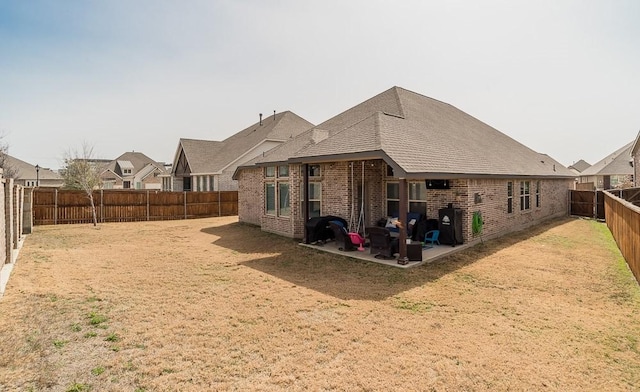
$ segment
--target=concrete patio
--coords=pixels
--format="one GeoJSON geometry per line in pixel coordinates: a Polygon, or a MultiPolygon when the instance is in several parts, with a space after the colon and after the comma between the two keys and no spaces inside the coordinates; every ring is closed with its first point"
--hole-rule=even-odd
{"type": "Polygon", "coordinates": [[[398,255],[390,259],[376,258],[374,254],[370,254],[370,250],[367,246],[363,251],[343,251],[338,249],[338,244],[334,241],[330,240],[325,243],[319,242],[315,244],[310,244],[300,243],[300,245],[320,251],[331,253],[347,257],[373,262],[403,269],[415,267],[426,263],[430,263],[436,260],[450,255],[468,248],[476,244],[467,243],[454,246],[448,245],[435,245],[430,248],[422,249],[422,261],[410,261],[404,265],[398,263],[398,255]]]}

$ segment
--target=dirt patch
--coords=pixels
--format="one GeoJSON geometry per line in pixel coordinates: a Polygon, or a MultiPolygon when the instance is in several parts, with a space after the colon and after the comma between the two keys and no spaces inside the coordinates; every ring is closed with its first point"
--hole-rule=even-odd
{"type": "Polygon", "coordinates": [[[22,390],[167,391],[237,390],[609,390],[632,390],[640,384],[640,291],[603,224],[585,220],[562,220],[480,245],[436,263],[405,270],[358,261],[301,247],[292,240],[261,232],[258,228],[238,224],[236,218],[214,218],[198,220],[118,224],[39,227],[27,238],[0,307],[0,390],[22,390]]]}

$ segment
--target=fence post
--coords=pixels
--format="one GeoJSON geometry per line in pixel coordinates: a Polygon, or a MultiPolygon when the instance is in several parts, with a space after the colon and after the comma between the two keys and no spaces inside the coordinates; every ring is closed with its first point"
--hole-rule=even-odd
{"type": "Polygon", "coordinates": [[[184,209],[184,219],[187,219],[187,200],[186,191],[183,191],[184,209]]]}
{"type": "Polygon", "coordinates": [[[58,209],[58,190],[59,189],[55,188],[54,197],[54,225],[57,225],[58,209]]]}
{"type": "Polygon", "coordinates": [[[146,205],[147,217],[147,221],[151,220],[150,219],[150,214],[149,197],[149,190],[147,190],[146,195],[146,205]]]}
{"type": "Polygon", "coordinates": [[[219,189],[218,191],[218,217],[222,216],[221,215],[221,193],[220,195],[221,191],[219,189]]]}
{"type": "Polygon", "coordinates": [[[100,219],[101,223],[104,223],[104,207],[103,209],[104,203],[103,201],[104,197],[104,190],[102,189],[100,189],[100,219]]]}

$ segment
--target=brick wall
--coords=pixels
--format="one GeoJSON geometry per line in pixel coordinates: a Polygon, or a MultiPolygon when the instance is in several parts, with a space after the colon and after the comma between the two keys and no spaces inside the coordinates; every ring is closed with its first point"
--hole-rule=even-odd
{"type": "Polygon", "coordinates": [[[567,215],[567,191],[573,187],[573,179],[533,179],[527,179],[530,183],[530,209],[521,211],[520,186],[522,179],[496,179],[468,180],[468,197],[466,203],[455,206],[465,209],[463,227],[465,242],[480,239],[473,236],[471,225],[473,213],[477,211],[481,212],[484,223],[482,237],[487,238],[496,237],[517,230],[522,229],[550,218],[567,215]],[[507,213],[507,184],[510,180],[513,184],[513,213],[507,213]],[[540,181],[540,207],[536,206],[536,181],[540,181]],[[479,202],[476,203],[475,193],[479,196],[479,202]]]}
{"type": "Polygon", "coordinates": [[[264,210],[263,206],[264,204],[263,200],[264,195],[263,186],[263,172],[262,168],[245,169],[240,171],[238,178],[239,187],[238,192],[238,212],[239,222],[247,223],[256,225],[260,225],[264,210]]]}
{"type": "MultiPolygon", "coordinates": [[[[427,218],[438,219],[438,210],[452,203],[454,207],[463,209],[463,237],[465,242],[480,240],[472,234],[472,221],[474,212],[481,212],[484,222],[482,238],[499,236],[528,226],[549,218],[566,214],[567,208],[567,190],[573,186],[573,179],[554,180],[550,179],[530,179],[530,209],[522,211],[520,207],[520,179],[458,179],[450,181],[450,189],[428,189],[426,194],[427,206],[427,218]],[[507,213],[507,184],[510,180],[513,184],[513,213],[507,213]],[[536,207],[536,181],[540,181],[540,207],[536,207]]],[[[289,188],[291,204],[290,217],[264,215],[264,177],[262,168],[241,170],[239,177],[239,221],[259,225],[263,230],[294,238],[302,238],[304,234],[304,224],[302,206],[302,165],[289,165],[289,188]]],[[[362,183],[362,162],[354,162],[352,171],[352,162],[335,162],[321,165],[321,176],[318,180],[322,182],[322,198],[321,215],[337,215],[351,222],[352,210],[355,224],[359,215],[357,201],[361,196],[358,190],[362,183]]],[[[386,215],[386,180],[398,181],[386,177],[386,165],[382,160],[364,161],[365,217],[365,226],[375,225],[376,221],[386,215]]]]}

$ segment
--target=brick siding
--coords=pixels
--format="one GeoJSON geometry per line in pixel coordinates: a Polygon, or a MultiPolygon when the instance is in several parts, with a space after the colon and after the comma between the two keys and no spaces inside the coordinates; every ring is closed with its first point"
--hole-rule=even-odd
{"type": "MultiPolygon", "coordinates": [[[[426,194],[427,208],[427,218],[438,219],[438,210],[452,203],[454,207],[463,209],[463,237],[465,242],[480,240],[472,234],[472,221],[474,212],[481,212],[484,223],[482,238],[494,237],[518,230],[550,218],[567,214],[567,190],[573,186],[573,179],[526,179],[530,184],[530,209],[520,211],[520,179],[458,179],[450,181],[450,189],[428,189],[426,194]],[[510,180],[513,184],[513,213],[507,213],[507,184],[510,180]],[[536,207],[536,181],[540,181],[540,207],[536,207]]],[[[264,168],[243,169],[238,177],[239,221],[259,225],[263,230],[294,238],[302,238],[304,234],[304,224],[301,199],[302,185],[301,165],[289,165],[291,212],[289,217],[264,215],[264,168]]],[[[353,173],[350,162],[334,162],[321,165],[321,177],[311,181],[319,180],[322,184],[321,214],[341,216],[349,222],[353,211],[355,220],[358,216],[354,203],[360,195],[354,195],[362,181],[362,161],[353,163],[353,173]]],[[[386,178],[386,164],[380,160],[364,161],[365,191],[365,226],[375,225],[378,219],[386,216],[386,181],[397,181],[397,179],[386,178]]]]}

